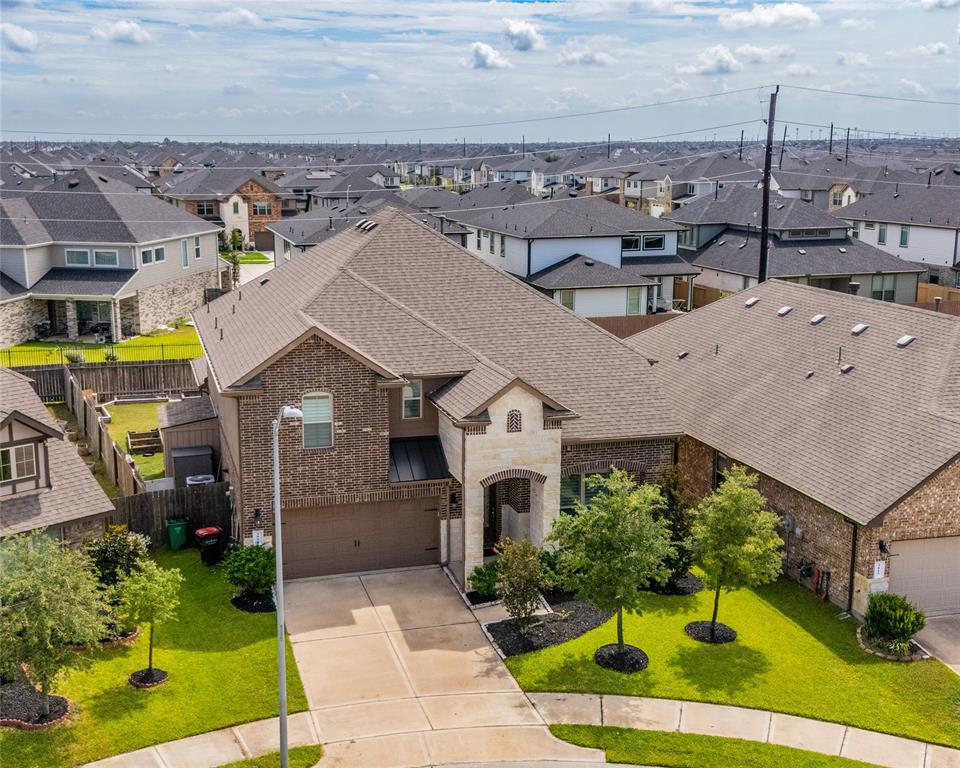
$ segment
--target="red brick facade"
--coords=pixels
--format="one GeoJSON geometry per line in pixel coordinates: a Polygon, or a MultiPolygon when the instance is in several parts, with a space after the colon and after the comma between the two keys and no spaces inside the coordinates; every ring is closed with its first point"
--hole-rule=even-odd
{"type": "Polygon", "coordinates": [[[281,219],[282,199],[275,194],[251,180],[246,182],[237,189],[236,193],[240,195],[248,207],[249,235],[252,241],[255,234],[266,230],[266,225],[281,219]],[[271,207],[271,213],[267,215],[254,215],[254,203],[268,203],[271,207]]]}
{"type": "Polygon", "coordinates": [[[675,440],[671,438],[652,440],[620,441],[569,444],[562,447],[561,474],[564,477],[575,474],[586,474],[605,471],[612,465],[629,470],[642,479],[654,479],[673,465],[675,440]]]}

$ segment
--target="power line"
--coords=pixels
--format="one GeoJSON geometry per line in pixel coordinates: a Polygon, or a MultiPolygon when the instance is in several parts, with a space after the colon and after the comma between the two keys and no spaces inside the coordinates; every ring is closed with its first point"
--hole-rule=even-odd
{"type": "Polygon", "coordinates": [[[839,95],[882,100],[887,100],[914,103],[919,103],[935,105],[960,106],[960,102],[935,100],[905,97],[901,97],[879,94],[871,94],[861,93],[794,85],[784,85],[781,87],[793,89],[832,95],[839,95]]]}

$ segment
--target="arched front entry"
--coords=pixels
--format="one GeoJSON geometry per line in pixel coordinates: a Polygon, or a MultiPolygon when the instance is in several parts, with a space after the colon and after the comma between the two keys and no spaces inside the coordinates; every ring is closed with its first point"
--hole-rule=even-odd
{"type": "Polygon", "coordinates": [[[547,476],[526,468],[511,468],[496,472],[482,479],[479,484],[483,490],[483,556],[493,556],[495,544],[505,537],[516,540],[529,537],[539,541],[542,526],[532,523],[532,511],[540,512],[542,506],[543,488],[547,476]]]}

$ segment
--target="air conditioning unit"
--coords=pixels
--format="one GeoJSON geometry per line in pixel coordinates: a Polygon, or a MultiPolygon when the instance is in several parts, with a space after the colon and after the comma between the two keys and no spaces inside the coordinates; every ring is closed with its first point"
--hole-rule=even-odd
{"type": "Polygon", "coordinates": [[[785,532],[789,534],[794,532],[795,528],[795,519],[794,515],[790,514],[784,514],[782,518],[782,526],[785,532]]]}

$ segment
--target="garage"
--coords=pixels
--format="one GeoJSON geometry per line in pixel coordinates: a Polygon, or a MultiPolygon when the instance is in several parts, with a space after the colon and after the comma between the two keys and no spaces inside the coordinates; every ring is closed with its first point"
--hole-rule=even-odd
{"type": "Polygon", "coordinates": [[[437,564],[440,560],[438,509],[439,498],[418,498],[372,503],[342,505],[285,511],[283,516],[284,560],[285,577],[291,579],[306,577],[400,567],[437,564]]]}
{"type": "Polygon", "coordinates": [[[890,591],[902,595],[923,610],[929,616],[960,614],[960,536],[891,542],[890,547],[893,557],[890,567],[890,591]]]}
{"type": "Polygon", "coordinates": [[[273,251],[274,247],[274,233],[268,230],[262,230],[264,231],[255,232],[253,237],[255,246],[258,251],[273,251]]]}

